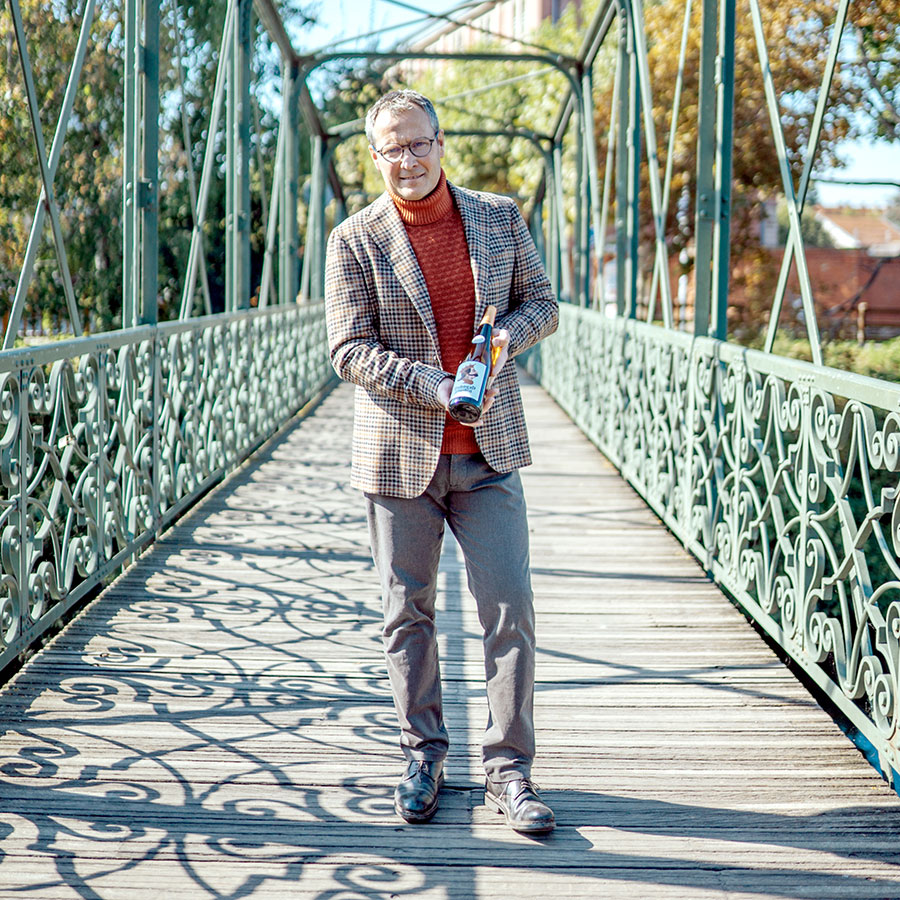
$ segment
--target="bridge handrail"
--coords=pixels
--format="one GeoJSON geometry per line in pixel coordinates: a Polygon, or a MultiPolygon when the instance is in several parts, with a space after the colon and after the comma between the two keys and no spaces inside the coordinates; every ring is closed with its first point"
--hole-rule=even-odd
{"type": "Polygon", "coordinates": [[[50,629],[67,610],[97,589],[151,543],[158,534],[320,392],[333,377],[325,349],[324,305],[294,305],[234,312],[135,328],[0,353],[0,477],[5,489],[0,500],[0,669],[6,666],[50,629]]]}
{"type": "Polygon", "coordinates": [[[621,317],[610,319],[600,312],[562,304],[559,331],[531,353],[528,368],[615,465],[722,588],[730,594],[840,708],[887,779],[895,782],[900,768],[900,526],[896,502],[900,464],[900,385],[778,356],[621,317]]]}

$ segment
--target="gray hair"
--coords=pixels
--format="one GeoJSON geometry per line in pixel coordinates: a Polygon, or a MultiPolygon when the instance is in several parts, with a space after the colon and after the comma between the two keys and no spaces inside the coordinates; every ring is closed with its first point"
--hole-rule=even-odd
{"type": "Polygon", "coordinates": [[[421,109],[427,114],[435,135],[439,132],[440,128],[437,114],[431,101],[419,92],[409,89],[389,91],[378,99],[367,112],[365,122],[365,134],[370,145],[374,147],[374,127],[377,116],[383,111],[393,112],[410,110],[417,108],[421,109]]]}

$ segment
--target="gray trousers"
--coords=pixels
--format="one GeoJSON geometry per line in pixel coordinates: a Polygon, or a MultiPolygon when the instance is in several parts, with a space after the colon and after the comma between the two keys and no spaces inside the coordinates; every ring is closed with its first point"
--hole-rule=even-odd
{"type": "Polygon", "coordinates": [[[402,751],[409,760],[440,760],[446,756],[449,742],[443,720],[440,676],[435,621],[436,582],[445,521],[455,536],[464,554],[469,589],[475,599],[482,631],[489,716],[482,749],[484,769],[491,780],[499,782],[529,775],[534,753],[533,700],[535,651],[533,597],[530,582],[528,536],[525,502],[518,472],[498,474],[477,454],[442,455],[436,473],[424,494],[411,500],[366,493],[368,518],[373,557],[381,581],[384,617],[383,640],[395,706],[400,723],[402,751]]]}

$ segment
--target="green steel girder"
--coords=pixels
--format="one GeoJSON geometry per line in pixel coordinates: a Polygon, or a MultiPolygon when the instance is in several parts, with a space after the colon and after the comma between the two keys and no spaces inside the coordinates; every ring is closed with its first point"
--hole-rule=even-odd
{"type": "MultiPolygon", "coordinates": [[[[40,109],[27,44],[27,37],[18,0],[7,0],[13,24],[13,28],[22,71],[31,129],[35,147],[42,191],[39,203],[45,205],[49,215],[54,247],[68,310],[74,326],[80,325],[80,317],[68,264],[53,182],[54,166],[48,161],[40,118],[40,109]]],[[[4,342],[6,348],[10,333],[13,340],[16,335],[8,330],[4,342]]],[[[73,80],[70,73],[69,84],[73,80]]]]}
{"type": "MultiPolygon", "coordinates": [[[[79,80],[87,52],[97,0],[89,0],[85,5],[78,41],[47,165],[47,176],[52,185],[55,178],[68,125],[74,104],[79,80]]],[[[12,349],[22,319],[27,292],[32,280],[37,254],[43,235],[43,230],[49,205],[46,201],[46,192],[43,188],[35,208],[27,245],[3,340],[3,350],[12,349]]],[[[80,327],[80,314],[76,305],[71,305],[74,295],[70,298],[67,292],[67,300],[70,304],[70,311],[75,329],[80,327]]]]}
{"type": "MultiPolygon", "coordinates": [[[[301,290],[304,296],[319,297],[324,285],[324,235],[314,229],[324,229],[324,188],[315,184],[316,179],[328,178],[337,199],[343,208],[347,206],[334,167],[330,142],[333,132],[326,129],[308,88],[308,77],[318,67],[334,60],[356,59],[392,61],[404,59],[469,60],[532,62],[553,67],[568,79],[570,96],[574,95],[580,107],[581,100],[583,61],[562,54],[482,52],[473,53],[348,51],[313,54],[298,58],[301,74],[300,106],[312,137],[312,152],[314,163],[312,197],[314,201],[308,226],[315,231],[307,241],[301,290]],[[316,161],[320,153],[324,153],[325,166],[316,161]]],[[[585,233],[576,256],[576,264],[587,278],[586,253],[581,249],[587,243],[585,233]]],[[[582,220],[584,203],[578,202],[576,206],[576,216],[579,227],[582,220]]],[[[580,134],[577,153],[582,154],[583,138],[580,134]]],[[[570,283],[567,288],[567,296],[572,296],[570,283]]]]}
{"type": "MultiPolygon", "coordinates": [[[[824,68],[822,84],[819,94],[813,119],[807,153],[797,192],[797,202],[801,213],[804,206],[821,133],[822,125],[827,109],[830,91],[835,72],[849,7],[849,0],[840,0],[836,14],[828,56],[824,68]]],[[[799,231],[792,227],[788,237],[773,301],[764,349],[767,353],[772,351],[786,289],[788,276],[796,252],[803,253],[802,239],[799,231]]]]}
{"type": "Polygon", "coordinates": [[[720,340],[727,339],[727,307],[730,271],[730,230],[733,143],[734,89],[735,0],[721,0],[720,4],[717,91],[715,191],[716,201],[713,255],[715,262],[716,276],[712,284],[710,335],[720,340]]]}
{"type": "Polygon", "coordinates": [[[584,64],[581,60],[561,54],[543,53],[513,53],[484,51],[468,52],[447,52],[399,51],[388,52],[374,51],[356,51],[330,52],[300,57],[305,78],[320,66],[328,62],[343,59],[377,60],[386,61],[415,60],[426,60],[467,61],[471,60],[508,62],[533,62],[554,67],[566,77],[573,91],[577,95],[580,91],[580,74],[584,64]]]}
{"type": "Polygon", "coordinates": [[[232,37],[233,45],[230,59],[231,69],[227,84],[226,175],[226,209],[226,312],[250,306],[250,138],[251,129],[250,70],[251,43],[250,36],[252,0],[237,0],[235,24],[232,37]]]}
{"type": "Polygon", "coordinates": [[[715,175],[717,94],[715,81],[717,50],[718,0],[702,0],[702,22],[699,83],[698,138],[696,177],[695,247],[694,258],[695,280],[694,331],[696,335],[708,335],[712,315],[713,251],[717,204],[715,175]]]}
{"type": "Polygon", "coordinates": [[[159,140],[159,66],[160,34],[159,4],[153,0],[126,0],[125,142],[124,149],[125,184],[123,217],[124,227],[123,328],[156,323],[158,314],[158,269],[159,191],[158,168],[159,140]]]}
{"type": "MultiPolygon", "coordinates": [[[[530,129],[516,128],[507,129],[443,129],[446,136],[485,137],[504,137],[521,139],[529,142],[537,149],[544,163],[544,170],[538,190],[533,200],[536,205],[543,199],[548,173],[552,172],[554,137],[530,129]]],[[[336,149],[339,144],[351,138],[365,133],[359,120],[331,127],[325,137],[330,147],[336,149]]]]}

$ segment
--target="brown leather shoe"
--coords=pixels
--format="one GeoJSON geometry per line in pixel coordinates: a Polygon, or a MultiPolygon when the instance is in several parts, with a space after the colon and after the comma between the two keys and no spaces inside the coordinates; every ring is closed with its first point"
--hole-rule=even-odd
{"type": "Polygon", "coordinates": [[[485,801],[487,806],[506,816],[507,824],[518,832],[533,834],[548,833],[555,828],[555,818],[553,812],[541,799],[534,784],[528,778],[520,778],[508,782],[496,783],[487,778],[485,788],[485,801]]]}
{"type": "Polygon", "coordinates": [[[397,813],[409,823],[423,823],[429,821],[437,811],[439,802],[439,791],[444,782],[443,761],[423,761],[413,760],[409,764],[403,778],[397,786],[394,793],[394,806],[397,813]]]}

